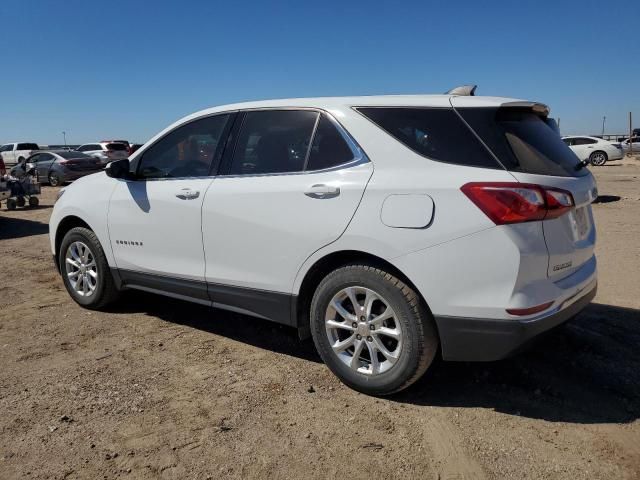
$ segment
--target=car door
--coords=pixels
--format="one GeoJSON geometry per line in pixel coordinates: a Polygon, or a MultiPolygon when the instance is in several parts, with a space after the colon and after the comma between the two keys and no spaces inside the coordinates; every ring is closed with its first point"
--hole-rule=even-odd
{"type": "Polygon", "coordinates": [[[232,114],[220,114],[191,121],[173,130],[146,149],[136,161],[134,180],[118,180],[110,201],[108,221],[111,244],[118,269],[125,284],[154,290],[169,291],[175,295],[206,301],[208,297],[204,280],[205,265],[201,229],[201,207],[206,192],[212,181],[211,170],[219,160],[232,114]]]}
{"type": "Polygon", "coordinates": [[[264,110],[247,112],[236,123],[232,137],[237,138],[233,149],[228,148],[224,158],[223,167],[207,192],[203,206],[203,237],[206,261],[206,277],[214,304],[222,305],[288,324],[290,316],[290,296],[296,273],[305,260],[317,250],[339,238],[348,225],[361,199],[373,168],[357,146],[330,116],[311,110],[264,110]]]}
{"type": "Polygon", "coordinates": [[[52,168],[55,161],[54,155],[47,153],[42,153],[37,155],[37,169],[39,178],[42,181],[46,181],[52,168]]]}

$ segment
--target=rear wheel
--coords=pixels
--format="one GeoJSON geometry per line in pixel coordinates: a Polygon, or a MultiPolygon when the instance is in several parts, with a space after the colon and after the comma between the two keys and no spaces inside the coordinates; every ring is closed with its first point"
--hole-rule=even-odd
{"type": "Polygon", "coordinates": [[[9,198],[6,202],[6,206],[7,210],[15,210],[17,205],[15,199],[9,198]]]}
{"type": "Polygon", "coordinates": [[[114,301],[118,294],[111,272],[101,245],[93,231],[83,227],[76,227],[67,232],[60,246],[58,261],[64,284],[71,297],[80,305],[90,309],[99,309],[114,301]]]}
{"type": "Polygon", "coordinates": [[[591,154],[589,158],[590,163],[595,166],[600,166],[604,165],[607,161],[608,157],[606,153],[602,151],[596,151],[591,154]]]}
{"type": "Polygon", "coordinates": [[[61,180],[58,174],[54,172],[51,172],[48,177],[49,183],[51,186],[55,187],[60,185],[61,181],[61,180]]]}
{"type": "Polygon", "coordinates": [[[367,394],[384,395],[395,393],[409,386],[422,376],[435,357],[438,345],[438,337],[431,315],[415,291],[393,275],[369,265],[349,265],[331,272],[317,287],[311,306],[311,331],[318,352],[331,371],[350,387],[367,394]]]}

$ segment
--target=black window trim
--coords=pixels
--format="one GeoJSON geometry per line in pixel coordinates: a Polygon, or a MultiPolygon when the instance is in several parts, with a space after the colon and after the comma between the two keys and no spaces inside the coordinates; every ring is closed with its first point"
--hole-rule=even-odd
{"type": "Polygon", "coordinates": [[[152,143],[146,144],[136,152],[136,156],[130,164],[130,171],[134,174],[134,178],[129,181],[163,181],[193,179],[210,179],[216,177],[222,163],[222,159],[230,138],[230,134],[234,126],[237,122],[238,110],[231,110],[206,114],[195,118],[190,119],[172,128],[152,143]],[[140,168],[142,159],[146,152],[176,130],[194,122],[221,115],[228,115],[229,119],[226,124],[223,130],[211,163],[208,175],[202,176],[169,177],[163,178],[147,178],[140,176],[140,168]]]}
{"type": "Polygon", "coordinates": [[[356,141],[348,132],[343,125],[338,122],[328,111],[318,107],[278,106],[275,107],[259,107],[243,109],[239,111],[239,120],[236,121],[237,126],[233,130],[230,148],[225,151],[225,155],[219,172],[217,176],[223,178],[247,178],[273,176],[294,175],[306,175],[327,172],[349,168],[365,163],[371,162],[364,151],[356,141]],[[265,173],[229,174],[233,157],[237,143],[238,135],[242,127],[246,113],[260,111],[312,111],[318,113],[311,136],[302,171],[265,173]],[[311,151],[311,147],[315,138],[316,130],[322,114],[324,114],[337,130],[346,142],[353,154],[353,159],[347,162],[324,169],[310,170],[306,169],[311,151]]]}
{"type": "Polygon", "coordinates": [[[455,107],[415,105],[397,105],[362,105],[352,106],[352,109],[373,125],[382,131],[396,142],[418,155],[429,160],[455,167],[463,167],[498,170],[508,170],[505,166],[491,150],[487,145],[460,114],[455,107]],[[363,113],[359,111],[360,108],[367,109],[412,109],[435,110],[452,110],[463,123],[469,132],[477,139],[488,154],[496,163],[495,167],[487,166],[460,164],[444,161],[427,156],[421,153],[400,141],[389,132],[369,118],[363,113]]]}

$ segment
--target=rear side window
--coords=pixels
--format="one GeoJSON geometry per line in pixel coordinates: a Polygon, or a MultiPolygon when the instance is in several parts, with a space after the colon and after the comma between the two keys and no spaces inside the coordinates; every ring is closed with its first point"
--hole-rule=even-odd
{"type": "Polygon", "coordinates": [[[326,115],[322,114],[318,123],[310,152],[306,170],[318,170],[330,168],[347,163],[354,160],[354,154],[346,141],[326,115]]]}
{"type": "Polygon", "coordinates": [[[295,172],[303,171],[314,127],[318,116],[318,112],[298,110],[266,110],[264,111],[251,111],[246,113],[235,148],[229,174],[234,175],[244,175],[295,172]]]}
{"type": "Polygon", "coordinates": [[[116,151],[128,151],[127,146],[123,143],[107,143],[106,146],[107,150],[116,151]]]}
{"type": "Polygon", "coordinates": [[[588,170],[580,166],[578,158],[552,128],[539,116],[528,109],[509,107],[505,108],[459,108],[458,111],[461,115],[494,153],[508,170],[534,174],[557,176],[581,176],[588,175],[588,170]]]}
{"type": "Polygon", "coordinates": [[[452,164],[489,168],[502,168],[469,129],[460,119],[453,109],[443,108],[361,108],[356,109],[406,146],[419,154],[431,159],[452,164]]]}
{"type": "Polygon", "coordinates": [[[589,138],[577,137],[579,138],[574,138],[574,145],[584,145],[593,144],[597,143],[597,141],[593,139],[589,138]]]}

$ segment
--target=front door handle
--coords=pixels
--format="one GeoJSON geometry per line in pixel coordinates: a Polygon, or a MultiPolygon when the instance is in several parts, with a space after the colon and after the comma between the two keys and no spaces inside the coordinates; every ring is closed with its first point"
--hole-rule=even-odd
{"type": "Polygon", "coordinates": [[[200,192],[198,191],[191,190],[190,188],[185,188],[176,193],[176,197],[180,199],[185,200],[195,199],[199,197],[200,192]]]}
{"type": "Polygon", "coordinates": [[[332,198],[340,195],[340,187],[332,186],[324,184],[315,184],[308,188],[304,193],[309,197],[319,199],[332,198]]]}

